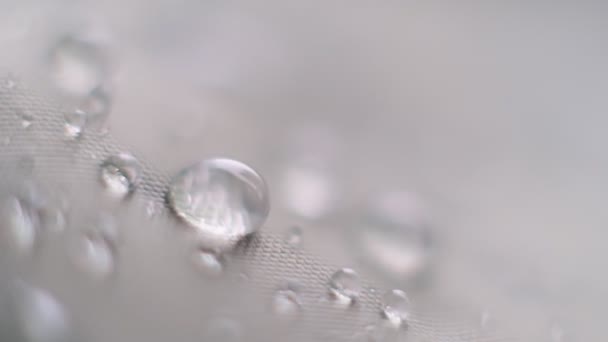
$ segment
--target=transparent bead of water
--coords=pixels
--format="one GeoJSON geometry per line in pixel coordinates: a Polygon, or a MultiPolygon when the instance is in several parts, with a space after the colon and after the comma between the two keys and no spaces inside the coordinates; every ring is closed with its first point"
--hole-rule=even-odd
{"type": "Polygon", "coordinates": [[[39,220],[35,208],[30,205],[25,201],[13,196],[3,199],[1,211],[1,218],[3,222],[2,227],[2,239],[7,248],[12,250],[19,255],[29,254],[32,250],[36,241],[38,232],[39,220]]]}
{"type": "Polygon", "coordinates": [[[225,261],[221,255],[212,251],[202,248],[198,248],[192,255],[192,261],[195,268],[205,275],[214,277],[218,276],[222,274],[224,270],[224,265],[225,261]]]}
{"type": "Polygon", "coordinates": [[[361,282],[358,274],[353,270],[349,268],[342,268],[332,275],[329,281],[329,286],[330,296],[338,302],[344,304],[351,304],[355,302],[362,290],[361,282]]]}
{"type": "Polygon", "coordinates": [[[121,153],[109,157],[100,165],[100,180],[109,193],[114,196],[119,198],[123,198],[133,192],[138,184],[141,172],[141,166],[135,157],[127,153],[121,153]]]}
{"type": "Polygon", "coordinates": [[[298,294],[294,290],[288,289],[280,289],[275,292],[272,299],[272,309],[273,313],[283,317],[292,317],[298,313],[301,309],[301,305],[298,294]]]}
{"type": "Polygon", "coordinates": [[[112,103],[110,92],[105,87],[99,86],[92,91],[92,92],[85,96],[78,107],[81,110],[87,113],[87,127],[101,133],[106,133],[107,129],[106,122],[111,109],[112,103]]]}
{"type": "Polygon", "coordinates": [[[82,134],[84,130],[88,120],[87,113],[81,110],[77,109],[75,111],[69,112],[65,114],[64,130],[66,137],[71,139],[75,139],[79,138],[82,134]]]}
{"type": "Polygon", "coordinates": [[[34,120],[34,117],[30,114],[22,110],[17,110],[17,115],[21,123],[22,128],[27,129],[31,126],[34,120]]]}
{"type": "Polygon", "coordinates": [[[407,320],[410,316],[411,306],[410,302],[406,294],[402,290],[394,289],[384,294],[382,301],[382,316],[392,324],[397,327],[407,327],[407,320]]]}
{"type": "Polygon", "coordinates": [[[14,292],[12,299],[18,331],[18,335],[27,342],[62,342],[69,341],[71,333],[69,316],[63,305],[50,293],[44,290],[30,286],[20,281],[16,281],[14,292]]]}
{"type": "Polygon", "coordinates": [[[236,160],[218,158],[205,160],[183,170],[173,178],[167,197],[171,208],[178,217],[196,230],[202,243],[213,249],[225,249],[230,247],[245,236],[258,230],[266,219],[269,211],[269,204],[268,191],[264,180],[258,173],[248,166],[236,160]]]}
{"type": "Polygon", "coordinates": [[[13,76],[9,76],[4,79],[2,83],[3,87],[10,90],[11,89],[15,88],[16,84],[15,80],[11,77],[13,76]]]}
{"type": "Polygon", "coordinates": [[[286,240],[286,242],[290,245],[295,247],[300,245],[301,244],[302,236],[302,228],[298,226],[292,226],[287,233],[286,240]]]}
{"type": "Polygon", "coordinates": [[[102,48],[93,42],[70,35],[61,38],[57,42],[51,49],[49,53],[49,64],[52,81],[58,89],[67,94],[73,96],[85,96],[90,93],[97,87],[104,82],[107,77],[108,67],[108,62],[102,48]]]}
{"type": "Polygon", "coordinates": [[[373,271],[393,282],[414,281],[419,278],[429,266],[431,257],[431,236],[429,220],[420,201],[413,194],[396,192],[384,194],[373,201],[367,209],[362,210],[363,214],[355,223],[349,235],[353,240],[353,244],[348,244],[358,256],[361,261],[373,271]]]}

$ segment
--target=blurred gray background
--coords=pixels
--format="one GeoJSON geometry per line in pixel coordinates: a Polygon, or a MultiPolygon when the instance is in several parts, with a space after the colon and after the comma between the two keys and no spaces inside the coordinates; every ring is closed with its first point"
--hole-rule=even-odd
{"type": "MultiPolygon", "coordinates": [[[[570,340],[600,341],[605,335],[600,325],[608,299],[606,240],[608,155],[603,151],[607,143],[608,13],[602,3],[385,1],[185,1],[0,1],[0,66],[45,92],[50,86],[46,66],[48,51],[63,34],[85,33],[103,42],[112,64],[112,108],[109,119],[112,136],[170,174],[203,157],[226,156],[244,161],[264,175],[271,191],[272,210],[265,230],[284,235],[293,224],[303,227],[303,246],[335,265],[362,266],[356,248],[349,248],[352,221],[377,194],[394,190],[412,193],[429,211],[433,229],[433,269],[429,294],[450,297],[481,310],[491,308],[551,341],[551,327],[558,323],[570,340]],[[311,173],[286,172],[302,165],[311,173]]],[[[373,274],[379,284],[400,282],[373,274]]]]}

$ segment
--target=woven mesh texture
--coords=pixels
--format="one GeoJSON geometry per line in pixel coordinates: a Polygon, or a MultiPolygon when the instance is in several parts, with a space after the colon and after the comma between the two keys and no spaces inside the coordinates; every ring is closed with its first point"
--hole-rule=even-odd
{"type": "MultiPolygon", "coordinates": [[[[303,310],[298,322],[289,328],[288,339],[309,341],[318,340],[336,341],[349,340],[371,341],[376,340],[391,340],[391,337],[374,336],[373,329],[380,322],[381,296],[384,291],[383,284],[372,284],[364,277],[365,289],[355,306],[346,309],[332,305],[327,299],[327,283],[330,276],[338,267],[321,260],[312,253],[289,245],[282,238],[261,232],[237,248],[232,257],[236,265],[240,264],[249,284],[253,287],[252,293],[263,302],[279,287],[288,281],[299,284],[303,310]]],[[[64,115],[70,110],[49,99],[42,98],[11,78],[0,78],[0,161],[3,172],[17,171],[22,174],[31,174],[39,180],[53,182],[59,180],[67,182],[69,187],[78,187],[82,184],[97,184],[99,164],[109,155],[128,150],[137,156],[137,152],[124,148],[109,135],[87,131],[76,141],[67,139],[64,134],[64,115]],[[31,125],[24,128],[24,118],[31,121],[31,125]]],[[[446,342],[473,342],[516,341],[491,329],[481,328],[478,314],[451,307],[440,298],[432,298],[424,300],[425,306],[416,306],[408,325],[407,333],[401,334],[396,338],[411,341],[446,342]]],[[[145,205],[133,208],[145,208],[154,213],[150,225],[167,226],[179,225],[165,206],[165,194],[170,177],[151,163],[142,160],[143,168],[142,181],[135,194],[136,201],[145,205]]],[[[147,291],[150,302],[162,303],[163,294],[147,291]]],[[[113,302],[109,307],[113,307],[118,311],[125,310],[126,303],[113,302]]],[[[163,310],[162,305],[149,304],[151,310],[163,310]]],[[[151,248],[139,247],[141,253],[154,253],[151,248]]],[[[165,330],[178,329],[178,325],[168,325],[165,330]]],[[[239,310],[246,312],[253,308],[241,306],[239,310]]],[[[278,335],[271,334],[263,338],[270,340],[278,335]]],[[[120,339],[120,333],[106,335],[120,339]]],[[[169,234],[163,236],[169,240],[176,237],[169,234]]],[[[172,336],[170,332],[164,330],[165,338],[172,336]]],[[[138,315],[146,316],[144,307],[138,315]]],[[[180,282],[180,279],[171,279],[167,282],[180,282]]],[[[121,329],[108,326],[108,330],[121,329]]]]}

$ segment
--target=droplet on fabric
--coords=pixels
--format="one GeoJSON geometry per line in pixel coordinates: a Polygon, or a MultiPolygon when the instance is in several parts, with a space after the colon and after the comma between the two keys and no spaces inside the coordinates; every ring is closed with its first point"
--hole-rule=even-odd
{"type": "Polygon", "coordinates": [[[383,317],[396,327],[407,327],[407,320],[410,315],[411,306],[408,298],[403,290],[393,289],[384,294],[382,301],[382,317],[383,317]]]}
{"type": "Polygon", "coordinates": [[[107,277],[114,272],[115,266],[115,254],[114,247],[110,241],[102,234],[98,232],[88,232],[80,235],[74,243],[72,252],[73,262],[84,272],[95,278],[101,279],[107,277]]]}
{"type": "Polygon", "coordinates": [[[219,158],[206,160],[191,166],[183,170],[173,178],[167,196],[169,204],[175,214],[183,221],[196,230],[202,243],[207,247],[218,250],[229,248],[244,237],[258,230],[266,219],[269,211],[269,203],[268,192],[265,182],[259,174],[248,166],[236,160],[219,158]]]}
{"type": "Polygon", "coordinates": [[[141,166],[135,157],[127,153],[121,153],[109,157],[100,165],[100,180],[109,193],[115,197],[120,198],[124,198],[132,192],[134,191],[139,181],[141,172],[141,166]]]}
{"type": "Polygon", "coordinates": [[[349,268],[342,268],[334,273],[329,280],[329,289],[332,299],[341,304],[345,304],[349,305],[355,302],[362,291],[362,287],[359,276],[355,271],[349,268]]]}
{"type": "Polygon", "coordinates": [[[299,226],[291,226],[288,231],[285,239],[287,243],[291,246],[296,247],[300,245],[302,240],[302,234],[303,236],[302,228],[299,226]]]}
{"type": "Polygon", "coordinates": [[[69,112],[65,114],[64,131],[65,136],[71,139],[76,139],[80,137],[85,129],[87,122],[87,113],[81,110],[77,109],[76,110],[69,112]]]}
{"type": "Polygon", "coordinates": [[[273,313],[279,316],[284,317],[293,317],[299,313],[301,309],[301,302],[298,295],[294,290],[290,289],[279,289],[273,294],[272,301],[272,309],[273,313]]]}

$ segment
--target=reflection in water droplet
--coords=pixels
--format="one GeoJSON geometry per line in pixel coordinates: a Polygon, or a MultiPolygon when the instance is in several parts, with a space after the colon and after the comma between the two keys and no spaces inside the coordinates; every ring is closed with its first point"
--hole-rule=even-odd
{"type": "Polygon", "coordinates": [[[106,57],[103,53],[102,49],[94,43],[72,36],[65,36],[58,41],[51,49],[49,55],[49,65],[52,78],[56,87],[67,94],[75,96],[85,96],[91,92],[103,82],[106,77],[108,67],[106,57]]]}
{"type": "Polygon", "coordinates": [[[201,242],[215,249],[224,249],[229,247],[245,236],[256,231],[264,223],[269,211],[269,200],[266,185],[261,176],[248,166],[238,161],[227,159],[209,159],[187,168],[182,171],[172,180],[167,198],[173,211],[177,216],[197,230],[201,238],[201,242]]]}
{"type": "Polygon", "coordinates": [[[329,285],[330,294],[338,303],[345,304],[351,304],[355,302],[362,289],[359,276],[354,270],[347,268],[343,268],[334,273],[330,278],[329,285]]]}
{"type": "Polygon", "coordinates": [[[407,327],[407,319],[409,318],[411,305],[408,298],[404,292],[395,288],[394,290],[389,291],[382,297],[382,316],[396,327],[407,327]]]}
{"type": "Polygon", "coordinates": [[[111,194],[119,198],[123,198],[133,191],[136,187],[141,173],[141,167],[139,163],[132,155],[125,153],[121,153],[116,155],[108,157],[101,165],[100,172],[100,179],[102,183],[111,194]]]}
{"type": "Polygon", "coordinates": [[[236,342],[243,341],[243,335],[239,324],[235,321],[231,319],[223,318],[218,318],[207,321],[206,326],[205,332],[203,336],[202,341],[225,342],[236,342]]]}
{"type": "Polygon", "coordinates": [[[430,260],[431,239],[428,219],[419,200],[410,194],[396,193],[390,193],[373,202],[369,209],[364,211],[363,217],[358,219],[350,236],[354,239],[354,243],[350,245],[356,253],[360,255],[362,260],[374,271],[380,272],[391,280],[412,280],[423,273],[428,267],[430,260]]]}
{"type": "Polygon", "coordinates": [[[23,201],[11,196],[5,199],[2,204],[1,218],[3,222],[2,227],[2,238],[9,248],[14,250],[17,254],[28,254],[33,248],[35,243],[39,221],[34,209],[23,201]]]}
{"type": "Polygon", "coordinates": [[[222,274],[224,269],[224,261],[221,255],[205,249],[203,248],[199,248],[192,254],[192,261],[195,267],[200,271],[206,275],[211,276],[218,276],[222,274]]]}
{"type": "Polygon", "coordinates": [[[16,311],[20,333],[25,341],[32,342],[65,342],[70,340],[70,329],[69,318],[65,309],[51,294],[41,289],[37,289],[17,281],[17,290],[13,298],[16,311]]]}
{"type": "Polygon", "coordinates": [[[302,236],[302,228],[298,226],[294,226],[289,229],[289,230],[287,234],[286,241],[289,245],[294,246],[298,246],[301,244],[302,236]]]}
{"type": "Polygon", "coordinates": [[[65,134],[68,138],[75,139],[79,138],[82,134],[84,130],[87,123],[87,113],[78,109],[71,112],[66,113],[65,117],[65,121],[64,128],[65,134]]]}
{"type": "Polygon", "coordinates": [[[285,317],[292,317],[298,313],[301,308],[301,304],[298,296],[296,292],[292,290],[288,289],[282,289],[275,292],[272,299],[272,309],[275,314],[285,317]]]}

